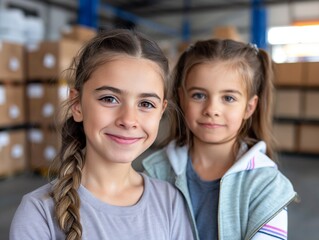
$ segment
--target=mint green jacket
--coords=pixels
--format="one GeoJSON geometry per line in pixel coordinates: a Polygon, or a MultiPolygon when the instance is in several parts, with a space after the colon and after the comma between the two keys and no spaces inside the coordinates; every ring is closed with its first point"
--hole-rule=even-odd
{"type": "MultiPolygon", "coordinates": [[[[242,145],[240,152],[235,163],[225,174],[222,178],[220,184],[220,190],[218,216],[218,230],[219,240],[240,240],[259,239],[254,237],[258,230],[262,228],[264,224],[275,218],[284,208],[296,198],[296,194],[291,183],[278,169],[276,164],[265,155],[266,147],[265,143],[261,141],[247,151],[246,145],[242,145]]],[[[164,180],[169,182],[179,189],[188,205],[189,215],[192,221],[194,234],[198,237],[191,201],[187,184],[186,173],[186,169],[188,157],[188,149],[186,146],[182,147],[176,147],[173,140],[167,147],[152,154],[142,161],[145,172],[150,176],[164,180]]],[[[282,227],[279,222],[278,230],[282,227]]],[[[286,222],[281,224],[287,224],[287,220],[286,222]]]]}

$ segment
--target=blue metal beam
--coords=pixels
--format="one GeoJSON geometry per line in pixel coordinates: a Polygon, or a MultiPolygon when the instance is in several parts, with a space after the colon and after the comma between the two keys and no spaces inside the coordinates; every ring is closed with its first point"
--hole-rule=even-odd
{"type": "Polygon", "coordinates": [[[97,27],[98,12],[99,0],[78,0],[78,7],[79,5],[78,12],[78,24],[94,28],[98,28],[97,27]]]}
{"type": "Polygon", "coordinates": [[[266,49],[266,51],[268,47],[267,44],[267,11],[263,3],[263,0],[252,0],[251,19],[251,42],[255,44],[260,48],[266,49]]]}
{"type": "Polygon", "coordinates": [[[191,37],[191,24],[189,16],[189,12],[191,5],[191,0],[184,0],[184,10],[183,17],[182,34],[182,38],[184,42],[189,42],[191,37]]]}

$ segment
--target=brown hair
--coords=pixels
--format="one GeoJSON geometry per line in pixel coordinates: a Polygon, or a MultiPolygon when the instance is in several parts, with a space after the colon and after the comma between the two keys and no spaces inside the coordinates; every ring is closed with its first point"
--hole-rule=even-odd
{"type": "Polygon", "coordinates": [[[71,76],[70,86],[79,92],[79,96],[71,101],[67,102],[66,119],[61,128],[62,145],[60,150],[51,167],[50,172],[51,175],[57,174],[51,194],[55,204],[55,212],[56,218],[61,229],[65,234],[67,240],[76,239],[81,239],[82,233],[82,227],[80,219],[80,200],[77,191],[81,183],[82,171],[84,164],[84,153],[86,145],[86,139],[82,122],[75,122],[73,118],[69,113],[72,105],[81,98],[84,83],[88,80],[93,72],[104,63],[111,60],[115,57],[120,55],[144,58],[154,62],[160,67],[164,83],[164,98],[167,98],[167,89],[168,61],[156,43],[140,33],[130,30],[118,29],[105,32],[101,32],[84,46],[75,59],[72,67],[70,68],[71,76]]]}
{"type": "Polygon", "coordinates": [[[178,106],[179,110],[175,115],[177,125],[172,125],[172,129],[170,139],[175,139],[178,146],[182,146],[188,144],[191,148],[192,142],[192,133],[187,127],[184,119],[180,101],[178,93],[178,89],[184,86],[186,77],[193,66],[207,62],[229,62],[232,70],[237,71],[244,81],[247,91],[247,95],[249,99],[255,95],[259,96],[256,110],[250,118],[243,122],[242,126],[238,133],[237,145],[242,141],[246,143],[250,147],[259,140],[263,140],[267,145],[267,155],[272,158],[274,152],[273,147],[274,143],[271,129],[272,123],[272,112],[273,72],[272,61],[266,51],[259,49],[254,45],[227,39],[211,39],[203,41],[197,41],[194,45],[190,45],[188,49],[182,53],[173,71],[172,78],[173,83],[172,92],[173,102],[178,106]]]}

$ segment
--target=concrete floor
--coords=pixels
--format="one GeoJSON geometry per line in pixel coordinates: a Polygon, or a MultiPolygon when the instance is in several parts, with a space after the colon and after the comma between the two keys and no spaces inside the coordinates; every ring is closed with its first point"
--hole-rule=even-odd
{"type": "MultiPolygon", "coordinates": [[[[280,168],[292,182],[301,199],[299,204],[294,203],[289,206],[289,240],[298,240],[302,239],[313,240],[318,240],[319,218],[319,156],[287,155],[280,155],[280,168]]],[[[15,210],[24,194],[46,183],[46,179],[38,175],[26,173],[13,177],[0,180],[0,240],[7,240],[8,238],[10,223],[14,214],[15,210]]]]}

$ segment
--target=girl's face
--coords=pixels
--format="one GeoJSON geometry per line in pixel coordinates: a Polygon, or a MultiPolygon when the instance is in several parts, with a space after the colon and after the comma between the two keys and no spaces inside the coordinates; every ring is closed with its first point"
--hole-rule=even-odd
{"type": "Polygon", "coordinates": [[[185,80],[185,89],[180,88],[179,93],[181,102],[181,106],[185,116],[187,124],[196,139],[200,142],[212,144],[219,144],[229,142],[234,142],[243,121],[251,116],[255,109],[257,104],[258,99],[256,95],[248,101],[244,84],[242,79],[237,72],[232,70],[226,63],[222,62],[206,63],[195,65],[188,74],[185,80]]]}
{"type": "MultiPolygon", "coordinates": [[[[117,163],[124,163],[131,162],[149,147],[154,141],[157,135],[160,119],[166,107],[167,102],[164,98],[164,85],[160,69],[156,64],[149,60],[123,56],[102,65],[95,70],[88,81],[84,85],[81,100],[72,107],[73,119],[78,122],[83,122],[86,139],[86,161],[105,161],[117,163]]],[[[78,93],[72,89],[71,96],[75,97],[78,93]]]]}

